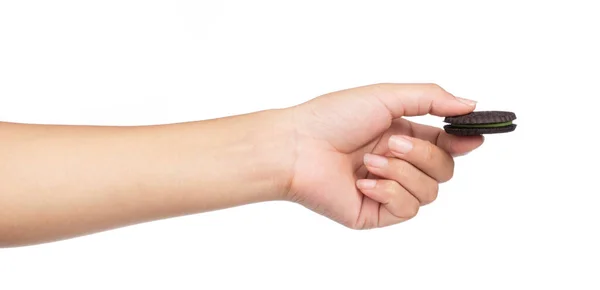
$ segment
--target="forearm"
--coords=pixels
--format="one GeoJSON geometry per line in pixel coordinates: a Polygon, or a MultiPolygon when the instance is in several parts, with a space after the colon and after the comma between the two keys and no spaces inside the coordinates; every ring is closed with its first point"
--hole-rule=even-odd
{"type": "Polygon", "coordinates": [[[0,123],[0,245],[20,245],[53,241],[158,219],[197,213],[256,202],[280,199],[288,185],[293,161],[291,154],[293,141],[287,121],[279,111],[267,111],[257,113],[213,120],[156,126],[120,127],[56,126],[13,124],[0,123]]]}

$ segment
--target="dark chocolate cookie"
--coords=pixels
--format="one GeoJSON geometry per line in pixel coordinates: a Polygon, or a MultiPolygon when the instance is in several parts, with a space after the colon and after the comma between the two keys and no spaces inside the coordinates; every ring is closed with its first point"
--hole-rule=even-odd
{"type": "Polygon", "coordinates": [[[464,136],[469,136],[487,134],[507,133],[515,130],[517,125],[512,122],[516,119],[516,113],[504,111],[479,111],[463,115],[446,117],[443,121],[450,124],[444,126],[444,130],[449,134],[464,136]]]}

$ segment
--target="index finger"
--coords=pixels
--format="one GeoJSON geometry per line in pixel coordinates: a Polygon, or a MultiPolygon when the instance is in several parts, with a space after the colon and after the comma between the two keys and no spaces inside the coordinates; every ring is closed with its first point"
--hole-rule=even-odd
{"type": "Polygon", "coordinates": [[[369,97],[376,97],[389,111],[393,120],[405,116],[415,116],[431,114],[437,116],[445,116],[460,115],[472,112],[476,106],[476,102],[472,100],[456,97],[445,90],[440,86],[436,84],[406,84],[384,83],[363,87],[369,97]]]}

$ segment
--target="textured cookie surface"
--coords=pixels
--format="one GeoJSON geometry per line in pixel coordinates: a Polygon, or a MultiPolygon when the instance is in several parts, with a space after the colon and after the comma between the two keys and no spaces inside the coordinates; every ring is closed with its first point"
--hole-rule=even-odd
{"type": "Polygon", "coordinates": [[[446,117],[443,122],[460,125],[478,124],[482,124],[503,123],[512,121],[516,119],[516,115],[512,112],[502,111],[478,111],[476,112],[472,112],[468,114],[456,116],[446,117]]]}
{"type": "Polygon", "coordinates": [[[498,127],[483,127],[475,128],[477,127],[472,128],[466,127],[457,127],[450,125],[445,125],[444,130],[449,134],[461,136],[472,136],[486,134],[506,133],[511,132],[515,130],[517,125],[512,123],[511,125],[498,127]]]}

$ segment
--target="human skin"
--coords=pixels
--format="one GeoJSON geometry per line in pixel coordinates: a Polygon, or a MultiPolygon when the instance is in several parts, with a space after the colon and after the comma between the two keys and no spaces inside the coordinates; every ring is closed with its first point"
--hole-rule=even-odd
{"type": "Polygon", "coordinates": [[[441,129],[410,122],[401,117],[431,114],[441,116],[465,114],[474,110],[475,102],[455,97],[435,84],[376,84],[326,94],[296,106],[210,120],[150,126],[82,126],[0,123],[0,247],[15,247],[58,241],[140,223],[255,203],[280,200],[296,202],[351,229],[369,229],[401,223],[415,217],[420,207],[434,201],[438,194],[438,185],[451,179],[454,171],[454,157],[476,149],[484,142],[481,136],[460,137],[448,135],[441,129]]]}

